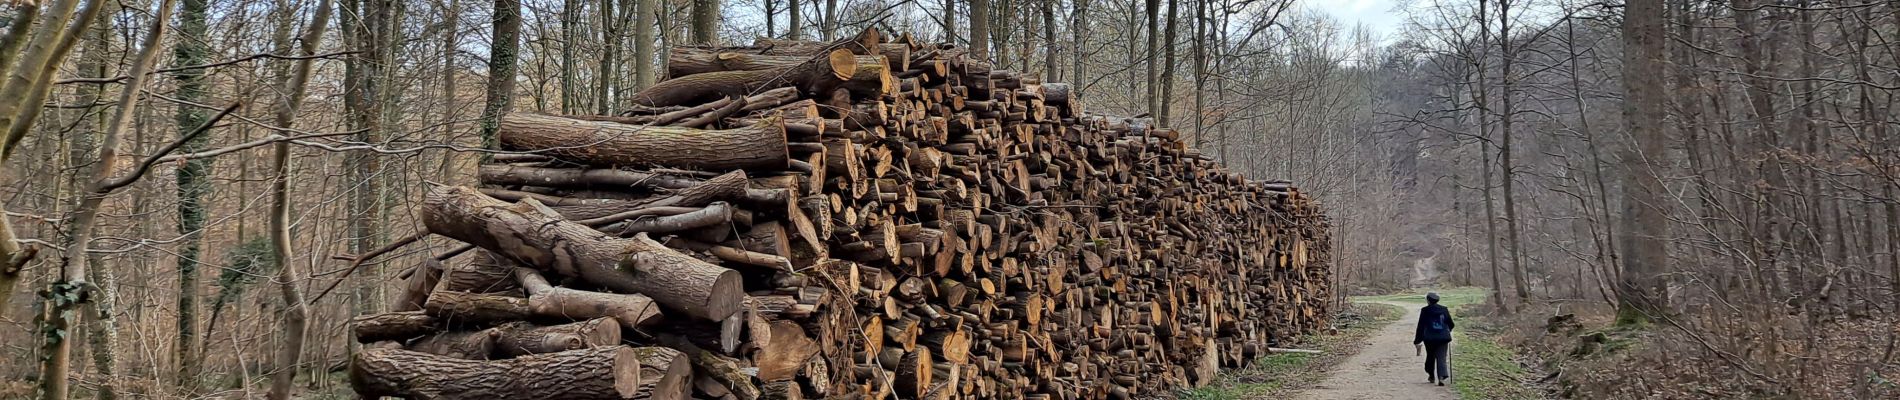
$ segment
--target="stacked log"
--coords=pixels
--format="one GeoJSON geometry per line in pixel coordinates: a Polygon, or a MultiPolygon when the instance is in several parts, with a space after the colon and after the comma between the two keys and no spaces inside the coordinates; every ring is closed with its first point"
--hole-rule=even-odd
{"type": "Polygon", "coordinates": [[[420,398],[531,397],[533,388],[560,385],[560,398],[884,399],[951,398],[1091,399],[1149,397],[1209,381],[1220,368],[1244,366],[1276,344],[1322,327],[1329,320],[1330,226],[1319,205],[1288,182],[1247,180],[1187,146],[1178,133],[1143,119],[1085,114],[1073,87],[991,67],[953,46],[925,45],[868,32],[831,43],[762,40],[750,47],[672,49],[668,79],[632,97],[635,109],[613,116],[505,115],[496,136],[503,150],[479,168],[480,187],[436,187],[419,208],[427,231],[468,245],[414,270],[398,310],[356,318],[352,330],[364,349],[353,356],[352,380],[361,395],[420,398]]]}

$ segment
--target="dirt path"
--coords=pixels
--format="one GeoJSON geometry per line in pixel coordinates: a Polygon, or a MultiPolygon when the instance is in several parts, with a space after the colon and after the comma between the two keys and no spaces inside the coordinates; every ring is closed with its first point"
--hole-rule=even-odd
{"type": "MultiPolygon", "coordinates": [[[[1427,382],[1423,367],[1423,357],[1416,356],[1411,341],[1421,305],[1416,303],[1392,302],[1379,302],[1407,309],[1406,315],[1377,332],[1359,352],[1335,367],[1329,377],[1316,386],[1301,393],[1296,399],[1309,400],[1453,400],[1458,397],[1447,387],[1438,387],[1427,382]]],[[[1456,353],[1455,343],[1452,353],[1456,353]]]]}

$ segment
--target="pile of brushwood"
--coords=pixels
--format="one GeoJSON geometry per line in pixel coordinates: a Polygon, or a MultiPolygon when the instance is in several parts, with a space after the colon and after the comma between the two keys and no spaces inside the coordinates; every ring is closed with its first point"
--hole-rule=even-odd
{"type": "Polygon", "coordinates": [[[626,399],[972,398],[1083,399],[1149,397],[1208,381],[1220,368],[1245,365],[1273,344],[1325,325],[1329,317],[1330,225],[1316,203],[1286,182],[1251,181],[1224,169],[1148,119],[1085,115],[1072,87],[990,67],[954,46],[925,45],[868,31],[833,43],[762,39],[744,47],[680,47],[670,51],[666,79],[633,96],[634,109],[612,116],[505,115],[495,138],[501,151],[479,167],[479,187],[433,187],[418,212],[427,232],[466,244],[413,269],[394,311],[354,318],[350,331],[363,346],[349,365],[353,387],[365,397],[626,399]]]}

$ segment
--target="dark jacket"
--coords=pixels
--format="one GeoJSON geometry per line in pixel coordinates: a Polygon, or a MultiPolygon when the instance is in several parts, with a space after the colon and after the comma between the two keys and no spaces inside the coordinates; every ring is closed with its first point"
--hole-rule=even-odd
{"type": "Polygon", "coordinates": [[[1436,304],[1431,304],[1422,308],[1419,322],[1416,330],[1414,344],[1425,342],[1448,342],[1452,340],[1451,332],[1455,325],[1446,307],[1436,304]]]}

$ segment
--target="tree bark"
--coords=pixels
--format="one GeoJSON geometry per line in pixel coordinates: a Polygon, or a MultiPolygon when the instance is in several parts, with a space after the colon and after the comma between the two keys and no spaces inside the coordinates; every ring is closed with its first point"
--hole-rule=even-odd
{"type": "Polygon", "coordinates": [[[1159,115],[1161,107],[1159,93],[1159,48],[1160,0],[1145,0],[1146,26],[1146,48],[1144,52],[1146,73],[1146,80],[1138,83],[1144,83],[1147,90],[1144,98],[1146,102],[1146,110],[1149,115],[1159,115]]]}
{"type": "Polygon", "coordinates": [[[1043,82],[1055,82],[1060,80],[1059,71],[1058,42],[1056,36],[1055,0],[1041,0],[1038,7],[1042,17],[1044,46],[1044,73],[1042,77],[1043,82]]]}
{"type": "Polygon", "coordinates": [[[801,2],[798,0],[787,0],[788,24],[787,38],[797,40],[804,38],[804,23],[801,2]]]}
{"type": "MultiPolygon", "coordinates": [[[[204,197],[212,188],[210,173],[214,159],[208,157],[184,161],[175,171],[178,221],[177,231],[184,235],[177,251],[178,290],[176,324],[178,335],[174,350],[178,365],[176,383],[186,395],[195,392],[199,367],[197,354],[197,296],[199,284],[198,260],[202,257],[203,227],[206,217],[204,197]]],[[[207,15],[209,8],[209,0],[182,0],[177,22],[180,38],[173,52],[173,66],[201,65],[208,61],[207,15]]],[[[187,69],[172,74],[177,86],[175,96],[183,101],[203,103],[206,96],[204,69],[187,69]]],[[[181,135],[187,130],[202,125],[207,116],[203,109],[196,107],[177,107],[175,121],[181,135]]],[[[179,151],[185,153],[194,153],[204,150],[209,137],[199,137],[188,141],[179,151]]]]}
{"type": "MultiPolygon", "coordinates": [[[[696,74],[727,71],[747,71],[768,70],[791,67],[808,61],[812,57],[793,55],[768,55],[731,51],[719,51],[689,47],[677,47],[668,52],[667,77],[683,77],[696,74]]],[[[841,86],[852,91],[853,95],[860,99],[876,99],[895,90],[894,79],[888,69],[884,56],[856,56],[855,61],[856,68],[841,86]]]]}
{"type": "Polygon", "coordinates": [[[433,294],[424,307],[425,312],[446,324],[465,326],[487,326],[512,321],[524,320],[531,316],[528,299],[510,296],[461,292],[444,291],[433,294]]]}
{"type": "Polygon", "coordinates": [[[990,23],[989,0],[969,0],[968,7],[970,11],[970,39],[968,48],[971,57],[976,61],[989,62],[988,51],[990,32],[990,23]]]}
{"type": "MultiPolygon", "coordinates": [[[[288,142],[273,143],[270,217],[269,224],[271,235],[271,259],[278,269],[276,280],[284,306],[283,342],[278,349],[275,369],[270,373],[271,385],[267,397],[271,400],[286,400],[290,398],[292,387],[301,359],[309,311],[298,284],[302,277],[291,258],[290,206],[288,185],[290,169],[289,163],[290,151],[288,142]]],[[[313,69],[313,58],[305,58],[297,61],[288,76],[281,78],[283,98],[274,114],[274,122],[279,126],[287,128],[294,126],[296,114],[305,94],[313,69]]],[[[300,39],[300,54],[306,56],[313,55],[327,25],[333,1],[322,0],[300,39]]]]}
{"type": "Polygon", "coordinates": [[[502,331],[496,327],[473,331],[457,331],[441,332],[424,338],[407,347],[409,350],[452,358],[470,360],[489,360],[495,352],[496,342],[502,331]]]}
{"type": "Polygon", "coordinates": [[[942,24],[940,25],[943,35],[940,39],[941,42],[955,45],[957,42],[957,13],[956,0],[943,0],[941,4],[941,18],[942,24]]]}
{"type": "Polygon", "coordinates": [[[698,45],[718,45],[717,27],[720,16],[720,0],[692,0],[691,29],[692,43],[698,45]]]}
{"type": "Polygon", "coordinates": [[[426,335],[439,329],[440,325],[437,319],[424,311],[416,310],[364,315],[353,317],[348,326],[358,343],[372,343],[382,341],[404,341],[426,335]]]}
{"type": "Polygon", "coordinates": [[[537,210],[538,202],[525,202],[511,205],[480,194],[467,187],[444,187],[432,191],[425,202],[422,220],[431,232],[473,244],[534,267],[580,278],[615,291],[648,295],[663,305],[701,319],[720,320],[737,311],[743,294],[738,273],[682,255],[640,235],[630,239],[618,238],[537,210]]]}
{"type": "Polygon", "coordinates": [[[513,274],[514,262],[487,250],[479,250],[468,262],[446,268],[434,291],[452,291],[476,293],[505,293],[520,288],[516,283],[513,274]]]}
{"type": "Polygon", "coordinates": [[[584,321],[560,325],[540,326],[522,322],[502,326],[498,335],[495,348],[502,357],[515,357],[536,354],[553,353],[587,348],[611,346],[619,344],[622,338],[622,323],[612,317],[601,317],[584,321]]]}
{"type": "MultiPolygon", "coordinates": [[[[480,167],[479,174],[481,182],[493,185],[524,185],[583,189],[608,188],[647,187],[670,189],[685,189],[697,187],[709,181],[691,177],[616,169],[583,169],[530,167],[488,164],[480,167]]],[[[752,205],[784,207],[791,194],[782,189],[765,189],[745,188],[742,194],[730,200],[752,205]]]]}
{"type": "Polygon", "coordinates": [[[486,87],[486,99],[481,116],[481,136],[484,148],[497,148],[495,137],[503,115],[511,110],[514,95],[521,19],[520,14],[521,4],[519,0],[495,0],[491,24],[493,28],[488,67],[489,75],[486,87]]]}
{"type": "Polygon", "coordinates": [[[643,347],[634,349],[642,367],[641,382],[635,398],[648,398],[656,400],[682,400],[691,398],[693,373],[691,364],[683,352],[665,347],[643,347]]]}
{"type": "Polygon", "coordinates": [[[538,273],[531,269],[515,267],[516,277],[529,294],[528,305],[531,312],[545,317],[586,318],[604,319],[617,323],[629,330],[635,330],[662,322],[662,317],[659,308],[651,299],[644,295],[591,292],[552,286],[538,273]]]}
{"type": "Polygon", "coordinates": [[[511,150],[538,152],[590,165],[611,166],[661,165],[712,170],[746,169],[779,170],[790,164],[782,120],[772,119],[747,127],[724,130],[705,130],[664,126],[643,126],[591,121],[524,113],[509,113],[502,121],[498,132],[500,144],[511,150]]]}
{"type": "Polygon", "coordinates": [[[1178,5],[1179,0],[1167,0],[1166,17],[1163,41],[1165,52],[1161,74],[1159,80],[1161,86],[1156,119],[1157,123],[1163,126],[1172,126],[1171,122],[1177,51],[1176,50],[1177,37],[1178,5]]]}
{"type": "Polygon", "coordinates": [[[661,0],[632,0],[637,2],[633,38],[634,42],[635,74],[635,85],[632,89],[637,91],[646,89],[656,82],[655,65],[655,45],[657,40],[655,36],[657,30],[658,4],[661,0]]]}
{"type": "Polygon", "coordinates": [[[723,97],[746,97],[765,90],[783,87],[797,87],[810,98],[828,94],[858,73],[857,58],[847,49],[834,49],[822,55],[807,58],[804,63],[767,70],[733,71],[714,72],[678,77],[661,82],[631,96],[633,103],[641,106],[658,107],[698,104],[717,100],[723,97]]]}
{"type": "Polygon", "coordinates": [[[1631,0],[1626,3],[1626,16],[1622,25],[1624,52],[1622,75],[1626,93],[1623,112],[1633,143],[1620,149],[1623,201],[1620,226],[1631,232],[1620,236],[1622,271],[1618,285],[1618,322],[1640,324],[1666,315],[1668,304],[1666,288],[1668,265],[1668,256],[1666,252],[1668,217],[1665,209],[1666,193],[1660,178],[1662,169],[1667,167],[1663,113],[1666,96],[1662,80],[1664,49],[1663,7],[1661,0],[1631,0]]]}
{"type": "Polygon", "coordinates": [[[1500,55],[1499,59],[1502,91],[1500,95],[1501,108],[1498,116],[1500,123],[1500,168],[1502,176],[1501,183],[1507,236],[1512,264],[1514,287],[1519,305],[1529,304],[1530,295],[1527,285],[1528,273],[1525,266],[1517,213],[1515,184],[1516,168],[1512,145],[1514,134],[1516,83],[1515,69],[1517,50],[1513,50],[1513,42],[1519,39],[1511,36],[1510,1],[1500,1],[1497,8],[1500,26],[1499,43],[1500,55]]]}
{"type": "MultiPolygon", "coordinates": [[[[130,70],[130,79],[118,99],[119,107],[105,126],[97,159],[92,165],[86,191],[78,198],[68,222],[59,276],[45,293],[51,304],[39,329],[45,336],[43,341],[40,394],[44,400],[65,400],[68,396],[72,346],[77,317],[93,306],[94,296],[109,299],[111,287],[97,285],[88,279],[101,274],[87,269],[106,267],[88,265],[96,258],[88,253],[98,215],[106,197],[123,184],[115,184],[115,169],[119,164],[121,136],[129,129],[143,89],[149,79],[147,74],[155,62],[160,44],[167,31],[173,0],[159,0],[156,14],[130,70]]],[[[80,28],[69,34],[83,33],[96,17],[102,4],[92,3],[74,25],[80,28]]],[[[92,351],[110,353],[111,325],[110,314],[98,314],[106,328],[102,332],[105,346],[92,351]]],[[[116,392],[116,382],[112,382],[111,371],[100,371],[108,382],[101,388],[107,398],[116,392]]],[[[143,174],[145,170],[136,170],[132,174],[143,174]]]]}
{"type": "Polygon", "coordinates": [[[1075,84],[1077,88],[1087,87],[1090,83],[1086,66],[1088,46],[1087,48],[1090,23],[1088,17],[1090,0],[1072,0],[1072,22],[1069,27],[1072,34],[1071,43],[1073,47],[1071,54],[1073,64],[1069,81],[1075,84]]]}
{"type": "Polygon", "coordinates": [[[391,396],[422,399],[482,399],[493,398],[567,400],[634,399],[641,380],[639,356],[635,349],[624,346],[611,346],[526,356],[507,360],[489,361],[464,360],[405,350],[385,349],[370,349],[357,354],[351,361],[350,376],[353,389],[361,396],[391,396]]]}

